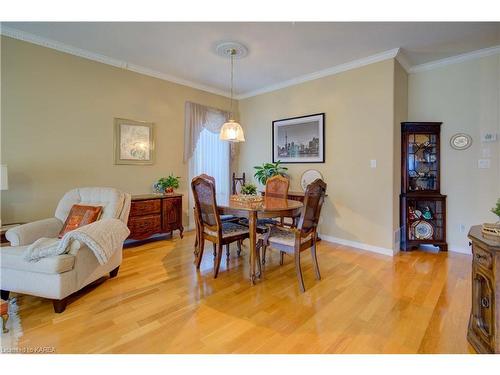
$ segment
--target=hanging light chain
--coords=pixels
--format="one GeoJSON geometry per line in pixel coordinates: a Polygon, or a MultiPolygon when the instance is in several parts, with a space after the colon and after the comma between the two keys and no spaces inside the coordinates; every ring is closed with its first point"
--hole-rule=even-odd
{"type": "Polygon", "coordinates": [[[231,73],[230,76],[230,118],[233,119],[233,88],[234,70],[234,55],[236,54],[236,50],[235,49],[231,49],[230,54],[231,73]]]}

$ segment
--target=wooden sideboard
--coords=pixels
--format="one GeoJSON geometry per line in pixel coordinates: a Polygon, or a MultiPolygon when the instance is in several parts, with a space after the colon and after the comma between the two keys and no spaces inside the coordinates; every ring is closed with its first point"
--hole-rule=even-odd
{"type": "Polygon", "coordinates": [[[469,342],[478,353],[500,353],[500,241],[493,240],[483,237],[481,230],[481,226],[473,226],[468,235],[472,243],[472,251],[473,255],[472,264],[472,303],[467,336],[469,342]]]}
{"type": "Polygon", "coordinates": [[[181,239],[183,237],[182,212],[182,194],[174,194],[157,195],[159,194],[137,195],[132,197],[131,208],[128,223],[128,227],[131,233],[127,239],[138,240],[144,240],[158,234],[164,234],[168,233],[173,234],[173,230],[179,230],[181,239]]]}
{"type": "MultiPolygon", "coordinates": [[[[288,199],[298,201],[303,203],[305,195],[305,193],[303,192],[289,191],[288,194],[288,199]]],[[[261,195],[265,196],[265,191],[261,191],[261,195]]]]}

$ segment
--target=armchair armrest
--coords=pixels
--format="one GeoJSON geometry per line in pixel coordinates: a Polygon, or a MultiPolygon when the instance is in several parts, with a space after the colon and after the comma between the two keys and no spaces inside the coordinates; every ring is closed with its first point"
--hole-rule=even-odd
{"type": "Polygon", "coordinates": [[[33,242],[42,237],[53,238],[57,237],[63,225],[63,224],[58,218],[48,218],[21,225],[8,230],[5,235],[6,239],[11,242],[11,246],[20,246],[32,244],[33,242]]]}

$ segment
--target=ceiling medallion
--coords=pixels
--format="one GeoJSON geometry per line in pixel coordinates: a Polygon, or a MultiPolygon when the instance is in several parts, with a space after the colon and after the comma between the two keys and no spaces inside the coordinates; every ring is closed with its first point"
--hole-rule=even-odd
{"type": "Polygon", "coordinates": [[[230,41],[228,42],[224,42],[218,43],[215,47],[215,51],[217,55],[226,58],[233,56],[234,58],[239,59],[246,57],[248,54],[248,49],[242,44],[238,42],[230,41]]]}

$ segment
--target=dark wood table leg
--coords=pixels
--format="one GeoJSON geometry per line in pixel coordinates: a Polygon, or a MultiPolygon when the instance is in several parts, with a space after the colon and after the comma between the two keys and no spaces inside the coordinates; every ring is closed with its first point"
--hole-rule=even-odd
{"type": "Polygon", "coordinates": [[[250,280],[252,285],[254,285],[256,277],[255,271],[256,251],[256,243],[257,211],[250,211],[248,215],[249,215],[249,237],[250,259],[250,280]]]}

